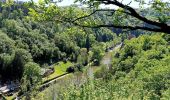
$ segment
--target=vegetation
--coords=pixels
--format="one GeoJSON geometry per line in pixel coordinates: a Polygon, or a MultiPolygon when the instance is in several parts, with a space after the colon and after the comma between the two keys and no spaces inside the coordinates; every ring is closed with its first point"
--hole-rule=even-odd
{"type": "MultiPolygon", "coordinates": [[[[24,75],[25,66],[29,62],[37,63],[41,68],[45,65],[50,65],[55,63],[59,61],[66,61],[68,60],[76,63],[78,61],[78,57],[83,60],[83,65],[87,63],[87,58],[81,58],[80,55],[83,55],[83,51],[87,55],[89,50],[96,44],[101,44],[101,42],[108,42],[114,40],[118,36],[110,30],[106,28],[99,29],[95,30],[89,30],[77,27],[78,26],[71,26],[66,23],[55,23],[52,21],[40,22],[32,19],[27,15],[29,14],[28,10],[32,11],[33,7],[31,3],[28,2],[20,4],[14,3],[1,3],[4,5],[1,7],[0,20],[1,25],[0,28],[0,60],[0,73],[1,79],[5,81],[9,79],[16,80],[21,80],[24,75]],[[8,11],[9,8],[12,11],[8,11]]],[[[77,7],[72,7],[75,9],[79,9],[79,11],[83,11],[77,7]]],[[[97,55],[94,52],[93,56],[97,55]]],[[[118,39],[115,43],[119,42],[118,39]]],[[[86,56],[81,56],[82,57],[88,57],[86,56]]],[[[69,7],[66,9],[70,9],[69,7]]]]}
{"type": "Polygon", "coordinates": [[[68,69],[71,65],[72,66],[74,65],[70,62],[65,63],[63,62],[57,62],[59,63],[55,65],[54,63],[54,73],[53,73],[50,75],[44,78],[43,80],[48,80],[52,79],[56,77],[64,74],[68,72],[65,71],[67,71],[67,67],[68,69]]]}
{"type": "Polygon", "coordinates": [[[38,64],[31,62],[30,62],[26,64],[25,67],[22,79],[21,83],[22,81],[22,88],[21,86],[22,92],[25,92],[30,91],[36,87],[37,87],[38,83],[41,83],[40,70],[40,68],[38,64]]]}
{"type": "MultiPolygon", "coordinates": [[[[102,67],[102,71],[101,69],[100,72],[102,74],[96,74],[97,79],[93,79],[89,78],[87,82],[79,87],[79,85],[71,85],[67,87],[63,87],[62,92],[57,92],[57,94],[52,96],[57,97],[61,99],[72,99],[76,100],[81,99],[93,99],[106,100],[110,99],[111,100],[115,99],[119,100],[126,99],[138,99],[161,100],[159,99],[165,100],[169,99],[169,84],[170,80],[169,77],[170,71],[169,66],[169,62],[168,60],[170,56],[169,53],[169,48],[168,41],[165,40],[164,37],[165,34],[160,35],[158,34],[154,34],[152,35],[144,35],[137,38],[135,38],[131,40],[126,40],[123,47],[119,52],[118,50],[119,55],[118,57],[114,57],[112,64],[112,70],[110,70],[106,69],[106,66],[102,67]]],[[[76,84],[76,80],[75,82],[72,84],[76,84]]],[[[50,89],[47,91],[51,91],[50,89]]]]}
{"type": "MultiPolygon", "coordinates": [[[[12,81],[16,80],[20,81],[21,89],[19,93],[27,95],[27,98],[34,94],[35,90],[37,91],[40,85],[44,80],[41,75],[41,69],[46,69],[50,68],[49,66],[54,64],[58,62],[61,66],[54,66],[55,72],[51,75],[44,79],[51,79],[60,75],[66,73],[68,67],[69,67],[74,63],[82,66],[78,66],[79,70],[83,68],[79,68],[85,66],[86,66],[88,62],[97,59],[96,56],[100,55],[99,61],[102,57],[100,53],[103,53],[105,49],[100,49],[101,45],[100,44],[104,44],[105,41],[111,44],[115,44],[119,42],[120,38],[113,32],[109,28],[95,29],[96,30],[91,29],[81,28],[75,25],[70,25],[67,23],[55,23],[53,20],[43,21],[36,20],[31,17],[34,7],[31,2],[21,3],[20,4],[11,2],[1,3],[0,10],[0,79],[2,83],[6,83],[8,80],[12,81]],[[89,50],[93,55],[93,59],[89,59],[88,54],[89,50]],[[60,63],[62,61],[67,63],[60,63]],[[99,44],[98,46],[93,44],[99,44]],[[98,52],[94,53],[91,52],[98,52]]],[[[71,7],[72,8],[77,9],[81,12],[84,12],[84,10],[77,7],[71,7]]],[[[66,7],[69,11],[70,7],[66,7]]],[[[62,7],[59,8],[63,9],[62,7]]],[[[76,13],[71,14],[77,14],[76,13]]]]}
{"type": "Polygon", "coordinates": [[[111,27],[124,29],[135,30],[143,30],[157,32],[163,32],[169,34],[169,29],[170,27],[168,23],[169,21],[169,2],[165,0],[133,0],[129,1],[129,4],[125,4],[123,1],[115,0],[75,0],[75,2],[80,2],[88,5],[94,9],[95,9],[93,12],[88,15],[82,16],[76,19],[77,20],[72,22],[83,27],[90,27],[94,28],[105,27],[111,27]],[[89,25],[83,25],[76,22],[78,20],[80,20],[90,16],[96,13],[97,12],[104,12],[102,11],[107,11],[112,13],[106,16],[112,16],[112,19],[115,21],[111,23],[105,23],[107,22],[97,24],[89,25]],[[108,6],[106,5],[117,6],[118,8],[119,9],[114,8],[108,9],[100,9],[100,5],[103,5],[101,4],[108,6]],[[139,10],[137,10],[129,5],[132,3],[135,3],[139,5],[139,10]],[[147,10],[146,6],[149,6],[147,10]],[[125,19],[127,20],[123,21],[121,21],[125,19]],[[151,12],[152,14],[149,13],[151,12]],[[152,10],[149,10],[150,9],[152,10]]]}
{"type": "Polygon", "coordinates": [[[51,0],[41,0],[37,3],[32,2],[22,2],[18,3],[11,0],[7,0],[7,2],[0,2],[0,79],[2,83],[4,83],[9,80],[11,81],[18,80],[21,86],[19,93],[21,95],[27,100],[40,98],[43,100],[53,99],[76,100],[82,99],[85,100],[120,100],[124,99],[155,100],[166,100],[170,99],[170,43],[169,6],[169,2],[161,0],[137,0],[131,1],[139,3],[140,8],[136,9],[127,4],[118,0],[74,0],[84,5],[90,6],[90,8],[82,7],[75,5],[61,7],[59,6],[51,0]],[[122,44],[119,48],[113,52],[109,52],[111,61],[109,65],[101,64],[103,57],[107,51],[114,48],[118,44],[122,44]],[[43,87],[43,83],[69,72],[73,72],[75,73],[61,79],[55,80],[55,84],[50,83],[43,87]],[[53,68],[55,72],[43,78],[41,74],[42,69],[48,69],[53,68]],[[100,8],[102,4],[116,6],[119,8],[100,8]],[[99,67],[97,68],[92,68],[92,64],[99,67]],[[47,88],[49,84],[51,86],[47,88]]]}

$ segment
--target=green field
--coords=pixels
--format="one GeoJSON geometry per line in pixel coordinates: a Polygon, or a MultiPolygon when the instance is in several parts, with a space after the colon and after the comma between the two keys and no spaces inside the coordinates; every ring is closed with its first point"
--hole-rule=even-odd
{"type": "Polygon", "coordinates": [[[61,62],[60,62],[57,64],[52,65],[54,66],[54,70],[55,70],[53,74],[52,74],[47,77],[43,78],[43,81],[49,80],[61,75],[66,73],[66,69],[74,64],[68,61],[67,63],[61,62]]]}

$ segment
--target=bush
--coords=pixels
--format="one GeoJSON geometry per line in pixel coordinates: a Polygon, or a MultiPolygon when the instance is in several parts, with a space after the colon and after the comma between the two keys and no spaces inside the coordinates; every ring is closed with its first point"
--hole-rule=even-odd
{"type": "Polygon", "coordinates": [[[83,66],[80,64],[76,64],[75,67],[78,71],[83,71],[83,66]]]}
{"type": "Polygon", "coordinates": [[[109,71],[106,66],[102,65],[104,66],[101,66],[101,69],[97,70],[94,75],[96,78],[105,78],[106,74],[110,72],[109,71]]]}
{"type": "Polygon", "coordinates": [[[75,68],[72,66],[71,66],[67,68],[66,72],[70,73],[74,73],[75,72],[75,68]]]}

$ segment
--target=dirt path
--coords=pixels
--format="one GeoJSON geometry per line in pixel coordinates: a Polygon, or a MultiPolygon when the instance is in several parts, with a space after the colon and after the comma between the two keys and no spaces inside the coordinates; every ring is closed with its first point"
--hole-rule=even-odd
{"type": "Polygon", "coordinates": [[[65,77],[70,75],[70,73],[66,73],[66,74],[61,75],[48,82],[42,84],[41,88],[40,86],[40,91],[45,90],[43,89],[50,86],[48,85],[55,83],[56,81],[61,79],[65,77]]]}

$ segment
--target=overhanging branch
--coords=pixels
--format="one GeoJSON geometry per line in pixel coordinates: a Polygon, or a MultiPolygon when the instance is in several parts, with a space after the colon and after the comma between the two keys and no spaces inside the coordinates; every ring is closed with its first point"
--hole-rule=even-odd
{"type": "MultiPolygon", "coordinates": [[[[124,3],[117,1],[119,0],[94,0],[94,2],[98,2],[102,4],[111,5],[115,5],[123,9],[124,9],[123,13],[127,14],[133,17],[138,19],[139,20],[143,22],[151,25],[155,26],[157,27],[150,28],[150,27],[134,26],[124,26],[111,24],[109,25],[99,25],[89,26],[81,25],[77,23],[74,23],[77,21],[81,19],[83,19],[89,17],[94,14],[98,11],[109,11],[108,9],[102,10],[97,10],[86,16],[83,16],[72,21],[73,24],[76,25],[83,27],[94,28],[107,27],[111,27],[124,29],[137,30],[139,29],[148,31],[159,32],[164,32],[170,34],[170,26],[168,24],[155,21],[148,19],[144,16],[140,15],[136,10],[128,5],[122,4],[124,3]]],[[[110,11],[113,11],[113,9],[110,9],[110,11]]]]}
{"type": "Polygon", "coordinates": [[[145,17],[141,16],[140,14],[136,12],[136,10],[131,7],[127,5],[125,5],[122,3],[116,0],[95,0],[97,1],[107,5],[108,4],[116,5],[117,6],[124,9],[129,11],[131,16],[132,16],[142,21],[151,25],[153,25],[161,28],[162,29],[170,29],[170,25],[169,27],[166,23],[162,23],[155,21],[150,20],[145,17]]]}
{"type": "Polygon", "coordinates": [[[158,28],[152,28],[137,26],[124,26],[111,24],[107,25],[82,25],[77,23],[73,23],[74,25],[82,27],[91,28],[99,28],[103,27],[112,28],[127,29],[132,30],[140,30],[138,29],[143,30],[157,32],[162,32],[162,30],[158,28]]]}
{"type": "Polygon", "coordinates": [[[92,28],[108,27],[119,28],[124,29],[135,30],[139,30],[137,29],[143,30],[157,32],[162,32],[170,34],[170,26],[168,24],[155,21],[148,19],[144,16],[140,15],[140,13],[139,13],[133,8],[128,5],[130,4],[126,5],[122,3],[117,0],[95,0],[93,1],[98,2],[102,4],[102,3],[108,5],[115,5],[125,10],[121,11],[122,12],[131,16],[138,19],[139,20],[145,23],[155,26],[155,27],[150,28],[152,27],[138,26],[129,26],[117,25],[113,24],[105,25],[106,24],[100,25],[82,25],[77,22],[81,20],[82,19],[83,19],[87,18],[91,16],[97,12],[102,11],[107,11],[114,12],[118,10],[112,9],[102,9],[96,10],[91,13],[88,15],[83,16],[78,18],[76,18],[73,20],[72,20],[68,18],[63,18],[64,20],[62,21],[68,22],[68,23],[76,25],[81,27],[92,28]]]}
{"type": "MultiPolygon", "coordinates": [[[[109,11],[115,12],[119,10],[111,9],[98,9],[96,10],[95,10],[91,13],[87,15],[74,19],[72,22],[76,22],[77,21],[91,16],[95,14],[96,12],[109,11]]],[[[123,11],[118,11],[124,13],[125,13],[129,15],[130,13],[123,11]]]]}

